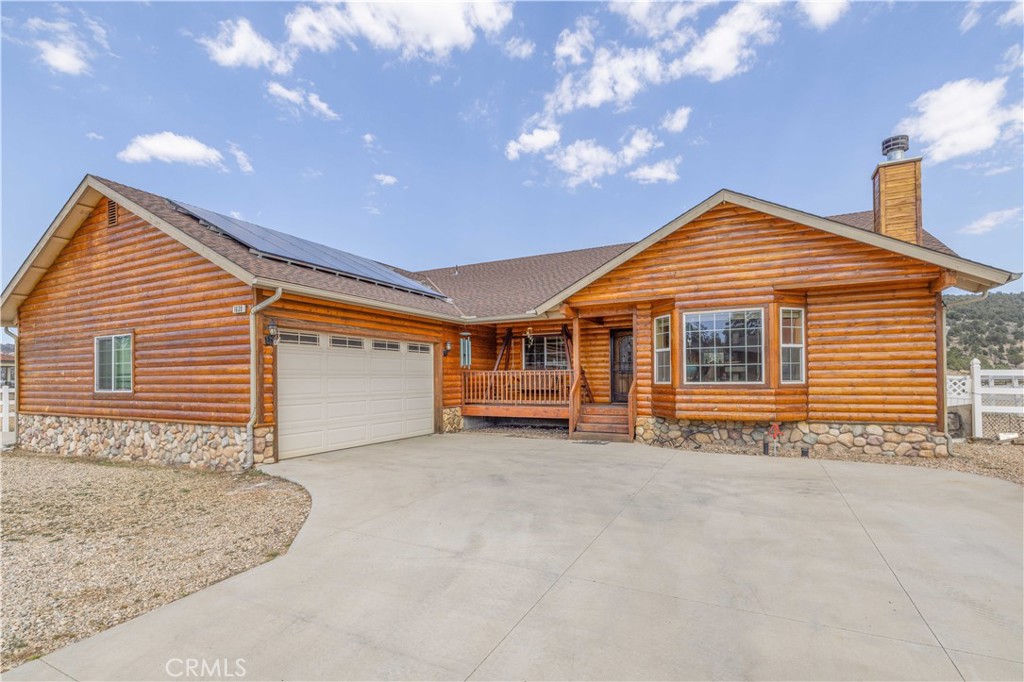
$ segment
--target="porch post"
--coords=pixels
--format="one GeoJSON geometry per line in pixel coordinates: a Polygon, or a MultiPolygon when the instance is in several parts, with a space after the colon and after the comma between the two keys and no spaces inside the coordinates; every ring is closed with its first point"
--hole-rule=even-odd
{"type": "Polygon", "coordinates": [[[574,380],[580,376],[581,369],[580,342],[580,322],[579,311],[576,309],[572,309],[573,318],[572,337],[572,362],[573,376],[574,380]]]}

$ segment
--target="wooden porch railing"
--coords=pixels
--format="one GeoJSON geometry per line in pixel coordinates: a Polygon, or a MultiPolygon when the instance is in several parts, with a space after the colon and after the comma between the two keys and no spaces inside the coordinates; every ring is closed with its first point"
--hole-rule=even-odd
{"type": "Polygon", "coordinates": [[[573,383],[571,370],[504,370],[492,371],[466,370],[463,374],[463,403],[467,405],[504,405],[527,406],[537,405],[560,406],[570,404],[570,390],[573,383]]]}

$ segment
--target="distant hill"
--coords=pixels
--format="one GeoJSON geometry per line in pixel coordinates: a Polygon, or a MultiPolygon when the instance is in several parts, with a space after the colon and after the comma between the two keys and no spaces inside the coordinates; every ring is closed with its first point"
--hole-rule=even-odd
{"type": "MultiPolygon", "coordinates": [[[[993,293],[987,299],[947,309],[947,367],[952,370],[969,371],[971,359],[977,357],[981,362],[983,368],[1024,368],[1024,292],[1018,293],[993,293]]],[[[961,295],[944,297],[947,303],[976,297],[961,295]]]]}

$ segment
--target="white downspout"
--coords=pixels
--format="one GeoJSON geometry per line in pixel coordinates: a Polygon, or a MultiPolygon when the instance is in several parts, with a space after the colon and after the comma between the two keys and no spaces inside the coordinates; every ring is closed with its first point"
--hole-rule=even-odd
{"type": "Polygon", "coordinates": [[[251,468],[253,464],[253,435],[255,422],[257,417],[260,395],[258,395],[259,384],[258,365],[262,336],[258,334],[257,325],[257,314],[280,299],[283,294],[283,289],[279,287],[270,297],[250,308],[250,414],[246,429],[247,436],[242,465],[243,471],[251,468]]]}

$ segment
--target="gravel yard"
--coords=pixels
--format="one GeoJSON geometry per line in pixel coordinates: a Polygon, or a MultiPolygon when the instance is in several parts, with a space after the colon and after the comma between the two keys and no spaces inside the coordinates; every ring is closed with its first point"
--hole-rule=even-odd
{"type": "Polygon", "coordinates": [[[14,451],[0,456],[2,610],[1,671],[124,621],[285,553],[311,508],[308,492],[296,484],[255,472],[235,476],[176,469],[43,456],[14,451]]]}
{"type": "MultiPolygon", "coordinates": [[[[811,452],[811,458],[880,463],[951,470],[1003,479],[1024,486],[1024,446],[987,440],[978,440],[971,442],[954,442],[951,447],[952,455],[944,458],[907,457],[863,454],[852,456],[828,455],[811,452]]],[[[562,439],[567,438],[567,429],[561,428],[504,425],[471,430],[470,433],[486,433],[516,437],[562,439]]],[[[762,455],[763,451],[761,445],[738,447],[717,443],[702,446],[695,452],[709,452],[731,454],[762,455]]],[[[781,450],[779,457],[800,457],[799,448],[786,444],[781,450]]]]}

